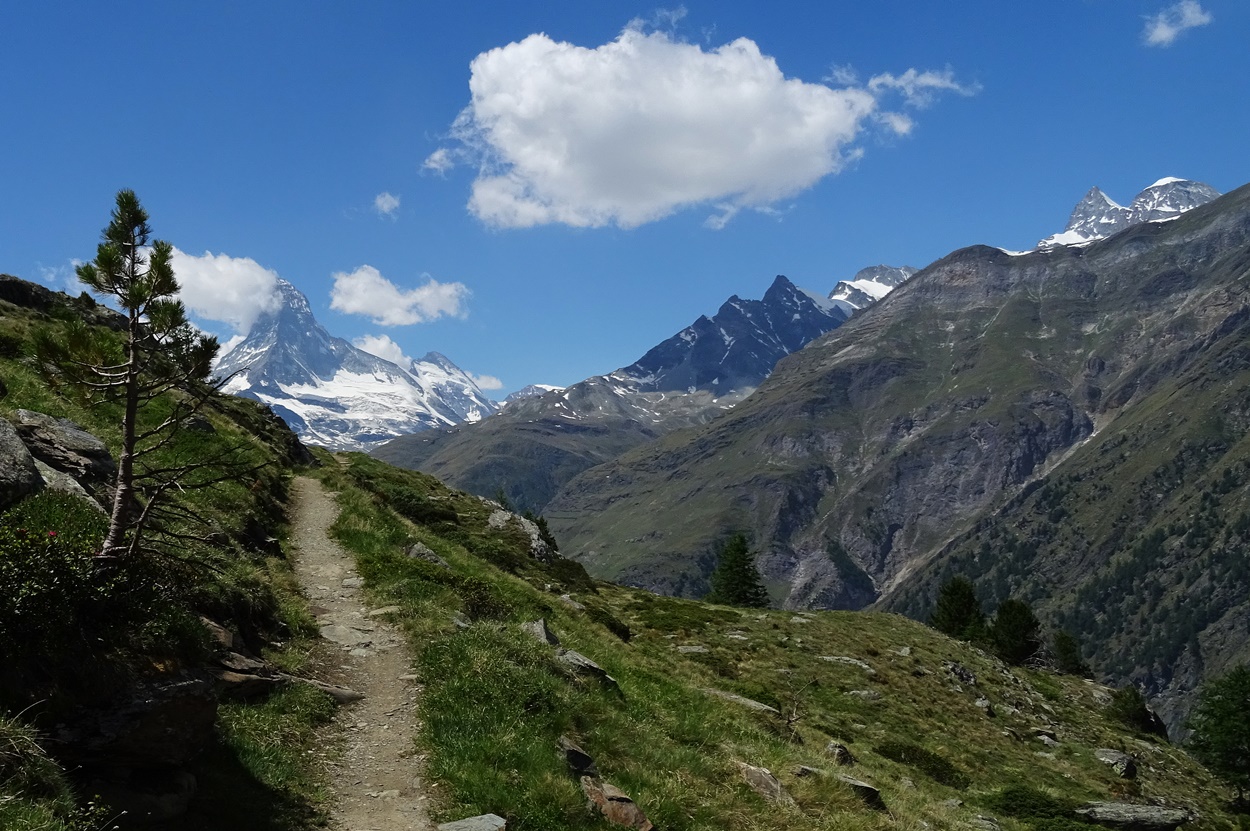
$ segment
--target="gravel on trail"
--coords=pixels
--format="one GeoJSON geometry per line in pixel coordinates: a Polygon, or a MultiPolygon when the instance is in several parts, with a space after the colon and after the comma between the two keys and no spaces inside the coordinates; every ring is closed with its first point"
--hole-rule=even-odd
{"type": "Polygon", "coordinates": [[[419,726],[416,703],[420,690],[411,668],[411,656],[400,634],[387,621],[388,614],[366,606],[352,557],[327,535],[338,514],[339,506],[316,479],[298,476],[293,483],[290,506],[291,536],[295,553],[295,570],[326,642],[320,654],[330,681],[364,694],[364,700],[341,707],[335,719],[344,739],[343,753],[329,766],[330,787],[335,798],[330,827],[336,831],[435,831],[427,812],[428,790],[415,740],[419,726]]]}

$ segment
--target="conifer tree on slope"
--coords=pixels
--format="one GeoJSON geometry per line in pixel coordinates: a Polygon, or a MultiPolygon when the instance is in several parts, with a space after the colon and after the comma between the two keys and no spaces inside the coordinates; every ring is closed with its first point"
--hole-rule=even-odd
{"type": "Polygon", "coordinates": [[[967,577],[957,576],[943,583],[939,590],[934,610],[930,618],[930,626],[952,637],[967,640],[976,640],[985,633],[985,617],[973,584],[967,577]]]}
{"type": "Polygon", "coordinates": [[[761,608],[767,607],[769,599],[758,570],[755,565],[745,535],[737,532],[728,539],[721,549],[717,565],[710,578],[712,590],[704,599],[711,603],[761,608]]]}
{"type": "Polygon", "coordinates": [[[1200,690],[1197,702],[1187,726],[1194,731],[1188,745],[1194,755],[1215,773],[1236,789],[1238,802],[1245,808],[1247,795],[1250,791],[1250,665],[1243,665],[1218,678],[1206,682],[1200,690]]]}
{"type": "MultiPolygon", "coordinates": [[[[36,351],[46,376],[55,383],[66,382],[94,401],[112,401],[121,404],[121,442],[108,531],[100,555],[114,557],[139,551],[144,533],[168,509],[168,496],[182,487],[189,475],[226,459],[198,459],[184,463],[144,465],[145,457],[166,448],[179,428],[200,409],[219,384],[206,384],[218,346],[215,338],[201,335],[187,322],[184,305],[176,298],[179,288],[171,263],[173,247],[166,241],[151,241],[147,214],[132,190],[119,191],[109,225],[104,229],[95,260],[77,267],[77,276],[91,291],[115,300],[125,319],[125,329],[120,338],[76,321],[61,338],[45,331],[36,336],[36,351]],[[163,416],[145,418],[145,407],[172,391],[177,391],[163,416]]],[[[215,482],[239,474],[237,463],[227,473],[210,479],[215,482]]],[[[201,478],[199,486],[212,483],[201,478]]]]}

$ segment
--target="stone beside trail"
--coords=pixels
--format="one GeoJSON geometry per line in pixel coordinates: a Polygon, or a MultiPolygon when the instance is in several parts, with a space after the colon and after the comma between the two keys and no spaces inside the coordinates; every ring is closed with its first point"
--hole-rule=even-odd
{"type": "Polygon", "coordinates": [[[416,701],[419,691],[411,676],[411,658],[398,632],[364,603],[352,558],[326,534],[338,515],[338,506],[317,480],[299,476],[293,483],[290,513],[297,576],[314,608],[327,648],[329,680],[365,694],[362,701],[341,708],[336,719],[344,729],[345,745],[340,763],[330,766],[330,787],[336,799],[330,826],[337,831],[435,831],[427,813],[427,788],[414,742],[417,731],[416,701]]]}

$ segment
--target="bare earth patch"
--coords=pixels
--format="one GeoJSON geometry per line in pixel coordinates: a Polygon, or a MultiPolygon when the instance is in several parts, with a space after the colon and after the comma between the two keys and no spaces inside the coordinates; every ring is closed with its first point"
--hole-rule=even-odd
{"type": "Polygon", "coordinates": [[[330,786],[336,798],[330,826],[337,831],[434,831],[427,813],[427,787],[414,741],[417,733],[416,700],[420,690],[411,674],[411,657],[399,633],[364,603],[352,558],[327,533],[340,508],[317,480],[299,476],[293,483],[290,516],[296,558],[295,569],[326,640],[326,679],[364,694],[364,700],[342,707],[336,719],[343,730],[345,744],[340,763],[330,765],[330,786]]]}

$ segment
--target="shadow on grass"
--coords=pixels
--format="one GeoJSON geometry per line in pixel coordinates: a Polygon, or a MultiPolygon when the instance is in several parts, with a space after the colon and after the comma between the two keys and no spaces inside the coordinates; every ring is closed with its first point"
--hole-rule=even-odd
{"type": "Polygon", "coordinates": [[[327,819],[311,798],[301,794],[275,789],[257,780],[240,760],[233,749],[222,744],[215,744],[189,769],[197,778],[198,790],[185,815],[162,823],[146,824],[141,827],[155,831],[220,831],[225,828],[234,831],[292,831],[324,826],[327,819]]]}

